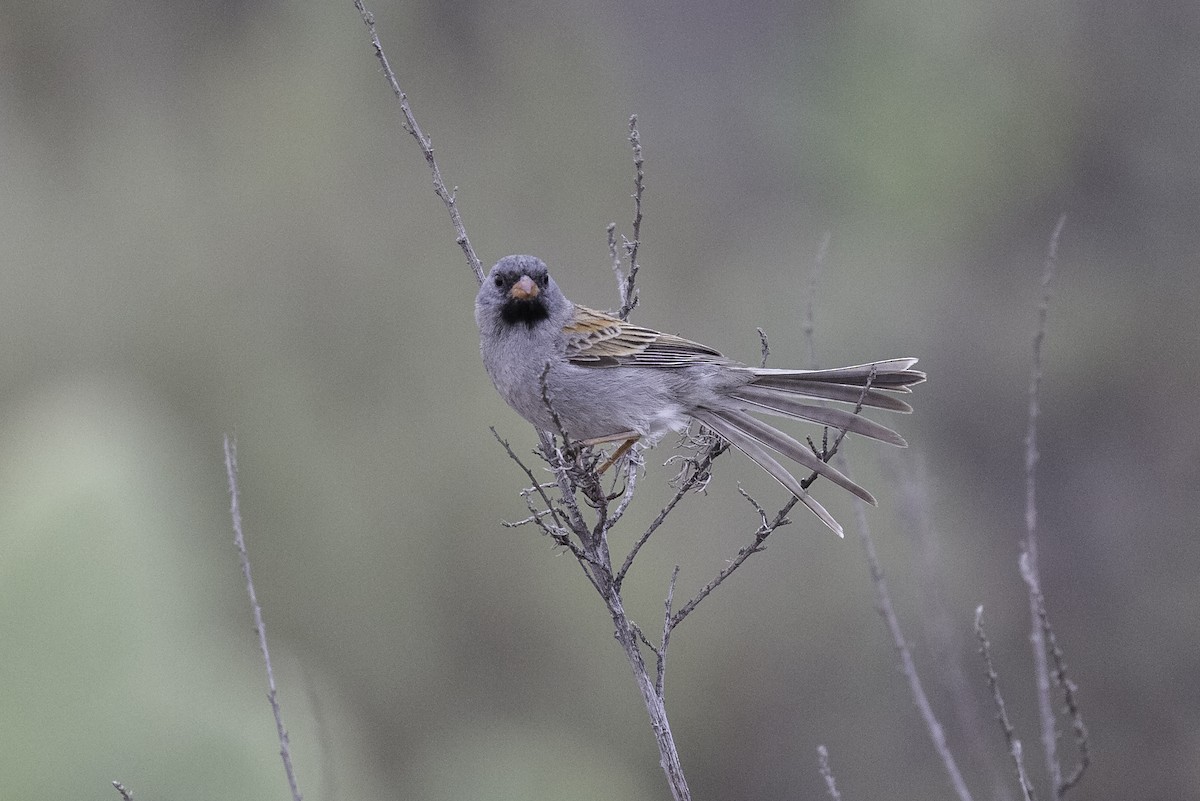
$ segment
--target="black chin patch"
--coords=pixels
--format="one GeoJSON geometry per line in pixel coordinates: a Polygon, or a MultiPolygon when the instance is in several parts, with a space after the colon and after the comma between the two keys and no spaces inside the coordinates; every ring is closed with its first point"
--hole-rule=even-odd
{"type": "Polygon", "coordinates": [[[501,317],[504,322],[510,325],[524,324],[529,327],[548,318],[549,312],[544,302],[539,297],[530,299],[508,299],[501,308],[501,317]]]}

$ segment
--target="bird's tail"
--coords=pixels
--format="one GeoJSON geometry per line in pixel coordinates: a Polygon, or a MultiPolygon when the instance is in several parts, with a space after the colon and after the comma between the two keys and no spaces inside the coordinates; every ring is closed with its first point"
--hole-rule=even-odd
{"type": "Polygon", "coordinates": [[[809,446],[751,416],[748,412],[759,412],[812,422],[902,447],[907,443],[896,432],[850,411],[809,403],[810,399],[829,400],[908,413],[912,407],[894,394],[910,392],[912,386],[927,379],[923,372],[911,369],[917,359],[904,358],[826,370],[791,370],[753,369],[754,379],[731,393],[731,398],[741,403],[741,408],[704,409],[694,413],[698,420],[715,431],[764,469],[807,506],[831,529],[842,537],[842,527],[818,502],[809,495],[791,473],[770,453],[769,449],[824,477],[871,504],[877,503],[871,493],[819,458],[809,446]]]}

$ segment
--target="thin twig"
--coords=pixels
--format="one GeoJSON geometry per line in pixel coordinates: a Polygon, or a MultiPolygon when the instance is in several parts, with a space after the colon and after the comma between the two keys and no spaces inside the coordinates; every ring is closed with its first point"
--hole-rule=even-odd
{"type": "MultiPolygon", "coordinates": [[[[787,515],[799,500],[793,495],[771,521],[759,527],[750,543],[740,549],[728,565],[724,568],[673,615],[671,619],[671,627],[675,628],[710,594],[741,566],[749,557],[765,549],[765,540],[777,529],[791,522],[787,515]]],[[[748,500],[757,505],[749,496],[745,496],[748,500]]]]}
{"type": "Polygon", "coordinates": [[[967,667],[962,653],[959,622],[946,603],[945,554],[941,552],[938,533],[933,522],[928,491],[930,480],[920,455],[912,450],[886,448],[882,454],[888,482],[897,488],[897,509],[901,530],[911,532],[916,554],[914,561],[917,566],[916,583],[927,605],[919,614],[918,621],[931,645],[930,662],[939,666],[950,692],[949,707],[959,726],[961,747],[970,751],[969,756],[963,756],[964,761],[986,766],[991,785],[995,788],[1007,783],[1008,773],[992,759],[991,722],[985,719],[986,712],[975,700],[974,663],[967,667]]]}
{"type": "Polygon", "coordinates": [[[819,771],[825,782],[828,795],[835,801],[841,801],[841,795],[836,785],[836,782],[830,765],[829,754],[825,745],[822,744],[817,747],[819,771]]]}
{"type": "Polygon", "coordinates": [[[619,309],[624,309],[628,299],[628,288],[626,284],[626,277],[622,268],[616,237],[616,222],[610,222],[606,227],[606,232],[611,268],[616,278],[619,302],[619,309]]]}
{"type": "Polygon", "coordinates": [[[237,474],[236,443],[227,434],[224,439],[224,451],[231,505],[231,515],[235,544],[238,550],[264,662],[269,690],[268,698],[274,715],[280,747],[280,751],[292,796],[293,801],[302,801],[291,757],[289,738],[282,719],[281,709],[277,697],[277,692],[261,608],[256,595],[251,573],[251,567],[245,543],[240,510],[237,474]]]}
{"type": "MultiPolygon", "coordinates": [[[[776,529],[791,522],[787,515],[800,499],[792,495],[772,521],[768,519],[766,512],[762,505],[739,486],[739,492],[754,507],[760,518],[760,525],[751,543],[739,550],[735,557],[674,616],[672,625],[677,626],[706,597],[722,583],[752,555],[765,549],[765,541],[776,529]]],[[[827,443],[828,427],[823,434],[823,446],[819,449],[813,446],[814,453],[824,461],[828,462],[834,457],[847,433],[845,429],[840,430],[831,448],[827,443]]],[[[875,376],[875,371],[872,367],[860,394],[854,413],[860,413],[875,376]]],[[[806,491],[818,477],[815,472],[800,484],[806,491]]],[[[640,547],[641,540],[635,548],[640,547]]]]}
{"type": "Polygon", "coordinates": [[[489,429],[497,441],[505,450],[513,461],[525,472],[531,483],[531,487],[539,494],[547,509],[553,515],[556,525],[560,528],[566,528],[566,522],[562,518],[546,492],[543,485],[537,481],[532,472],[515,453],[508,442],[500,437],[493,425],[489,429]]]}
{"type": "Polygon", "coordinates": [[[564,443],[569,443],[570,439],[569,434],[557,412],[552,402],[551,395],[548,386],[548,375],[552,365],[551,361],[547,361],[542,370],[539,377],[539,382],[541,398],[555,426],[555,431],[562,439],[564,443]]]}
{"type": "Polygon", "coordinates": [[[1015,737],[1015,731],[1008,716],[1005,703],[999,687],[998,680],[991,654],[991,649],[982,624],[983,606],[979,605],[975,611],[975,630],[980,646],[980,652],[984,660],[988,682],[993,695],[993,702],[996,708],[999,721],[1014,764],[1025,801],[1034,801],[1035,797],[1033,788],[1024,766],[1020,740],[1015,737]]]}
{"type": "Polygon", "coordinates": [[[683,480],[673,496],[634,544],[614,578],[615,585],[619,590],[638,553],[677,505],[693,488],[706,479],[714,459],[726,450],[727,446],[723,445],[710,451],[689,476],[683,480]]]}
{"type": "Polygon", "coordinates": [[[1051,677],[1063,694],[1064,712],[1071,718],[1078,759],[1070,775],[1062,780],[1055,788],[1055,798],[1060,799],[1074,786],[1078,784],[1090,763],[1089,734],[1076,698],[1077,687],[1068,675],[1063,651],[1059,645],[1046,608],[1044,596],[1036,585],[1036,581],[1027,553],[1023,553],[1019,558],[1020,572],[1030,592],[1036,596],[1037,612],[1044,638],[1054,665],[1051,677]]]}
{"type": "MultiPolygon", "coordinates": [[[[876,595],[877,610],[883,619],[891,637],[909,686],[910,694],[925,724],[928,734],[960,801],[971,801],[972,797],[946,739],[945,732],[926,694],[908,643],[900,624],[874,544],[869,528],[865,502],[856,498],[853,505],[862,544],[876,595]]],[[[853,478],[843,457],[837,465],[848,478],[853,478]]]]}
{"type": "Polygon", "coordinates": [[[111,783],[119,793],[124,801],[133,801],[133,797],[131,793],[121,782],[115,780],[111,783]]]}
{"type": "MultiPolygon", "coordinates": [[[[829,427],[824,427],[822,437],[822,445],[819,449],[812,443],[811,439],[808,440],[810,447],[821,460],[827,463],[839,454],[840,447],[848,433],[848,429],[839,429],[831,447],[828,442],[829,427]]],[[[858,415],[862,413],[865,404],[865,400],[873,385],[876,375],[876,367],[871,366],[852,413],[858,415]]],[[[801,487],[806,490],[819,478],[819,474],[814,471],[810,476],[800,482],[801,487]]]]}
{"type": "Polygon", "coordinates": [[[456,235],[456,241],[461,248],[479,284],[484,280],[484,273],[481,262],[475,253],[466,232],[456,201],[457,187],[452,191],[447,189],[436,160],[431,140],[423,134],[412,111],[406,94],[402,90],[385,54],[375,28],[375,16],[364,7],[362,0],[353,1],[370,33],[371,42],[384,74],[398,101],[405,120],[403,127],[417,142],[431,171],[434,190],[448,210],[456,235]]]}
{"type": "Polygon", "coordinates": [[[1056,271],[1058,242],[1066,221],[1064,213],[1059,219],[1051,235],[1043,268],[1041,287],[1042,292],[1038,310],[1038,321],[1033,341],[1026,441],[1025,468],[1026,501],[1025,514],[1026,531],[1022,548],[1028,556],[1030,574],[1029,597],[1031,630],[1030,637],[1033,652],[1042,745],[1052,789],[1062,786],[1062,775],[1057,752],[1058,733],[1055,720],[1045,642],[1037,610],[1036,594],[1040,593],[1040,578],[1037,536],[1036,471],[1039,458],[1037,443],[1037,425],[1042,374],[1042,348],[1047,326],[1047,320],[1053,280],[1056,271]]]}
{"type": "Polygon", "coordinates": [[[632,501],[636,490],[638,468],[641,464],[640,459],[640,454],[635,458],[635,449],[631,449],[627,452],[626,473],[626,486],[617,505],[608,518],[605,525],[606,529],[611,530],[624,515],[632,501]]]}
{"type": "Polygon", "coordinates": [[[676,564],[672,573],[664,605],[665,609],[661,645],[656,649],[657,655],[657,666],[655,687],[657,695],[662,699],[665,694],[665,678],[666,656],[673,628],[672,623],[672,608],[675,589],[680,570],[680,565],[676,564]]]}
{"type": "Polygon", "coordinates": [[[760,351],[761,355],[760,364],[760,368],[766,368],[767,363],[770,353],[770,349],[767,334],[763,328],[757,326],[756,330],[760,339],[760,351]]]}
{"type": "Polygon", "coordinates": [[[639,299],[635,283],[639,269],[638,254],[641,242],[642,208],[642,200],[645,188],[644,162],[639,132],[637,128],[637,115],[631,115],[629,122],[629,140],[633,154],[635,171],[634,192],[632,196],[634,203],[634,214],[632,226],[632,238],[625,241],[624,246],[629,262],[629,268],[621,292],[622,304],[617,315],[625,321],[638,304],[639,299]]]}

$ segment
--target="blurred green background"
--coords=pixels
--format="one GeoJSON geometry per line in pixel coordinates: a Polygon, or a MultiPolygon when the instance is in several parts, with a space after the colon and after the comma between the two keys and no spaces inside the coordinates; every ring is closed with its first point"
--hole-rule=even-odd
{"type": "MultiPolygon", "coordinates": [[[[230,528],[220,438],[238,435],[247,532],[303,790],[309,799],[659,799],[667,796],[644,711],[604,611],[575,564],[534,532],[499,525],[524,515],[521,476],[488,434],[489,424],[527,453],[534,435],[495,395],[478,361],[471,277],[351,3],[93,1],[53,5],[4,2],[0,34],[0,687],[0,780],[5,798],[111,799],[118,778],[140,799],[287,797],[230,528]]],[[[970,631],[974,606],[983,603],[1010,708],[1040,780],[1025,600],[1015,564],[1023,525],[1023,444],[1029,357],[1043,255],[1058,215],[1068,214],[1046,344],[1039,495],[1045,591],[1088,719],[1095,762],[1079,798],[1200,798],[1200,541],[1197,537],[1200,187],[1200,5],[1193,3],[770,2],[376,3],[380,34],[487,265],[513,251],[542,255],[572,298],[602,308],[617,304],[603,233],[612,220],[628,235],[632,174],[625,120],[639,113],[648,170],[639,322],[697,338],[744,360],[758,359],[757,325],[769,332],[776,366],[809,364],[800,322],[818,243],[831,236],[817,292],[816,345],[823,365],[915,354],[930,374],[911,417],[890,419],[914,446],[901,455],[854,443],[853,468],[882,498],[870,519],[913,650],[976,798],[1017,797],[970,631]],[[927,531],[903,515],[912,489],[929,503],[927,531]]],[[[667,683],[673,727],[696,798],[809,798],[823,794],[814,750],[826,743],[846,798],[947,799],[951,792],[895,666],[860,549],[802,514],[675,634],[667,683]]],[[[785,493],[745,459],[732,455],[646,551],[627,584],[629,612],[654,631],[672,565],[681,564],[680,595],[699,588],[751,535],[757,518],[736,493],[737,481],[774,506],[785,493]]],[[[667,446],[652,453],[642,492],[615,544],[628,544],[668,494],[667,446]]],[[[850,505],[826,485],[817,494],[848,524],[850,505]]]]}

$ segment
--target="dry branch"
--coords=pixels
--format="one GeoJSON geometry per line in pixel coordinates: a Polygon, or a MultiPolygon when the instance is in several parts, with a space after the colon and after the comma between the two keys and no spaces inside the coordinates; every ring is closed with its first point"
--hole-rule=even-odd
{"type": "Polygon", "coordinates": [[[243,574],[246,584],[266,673],[268,685],[268,699],[274,715],[280,747],[280,751],[293,801],[302,801],[291,757],[289,736],[283,723],[261,608],[257,598],[243,532],[240,510],[237,470],[236,444],[227,434],[224,440],[225,461],[231,504],[231,515],[235,544],[238,550],[243,574]]]}

